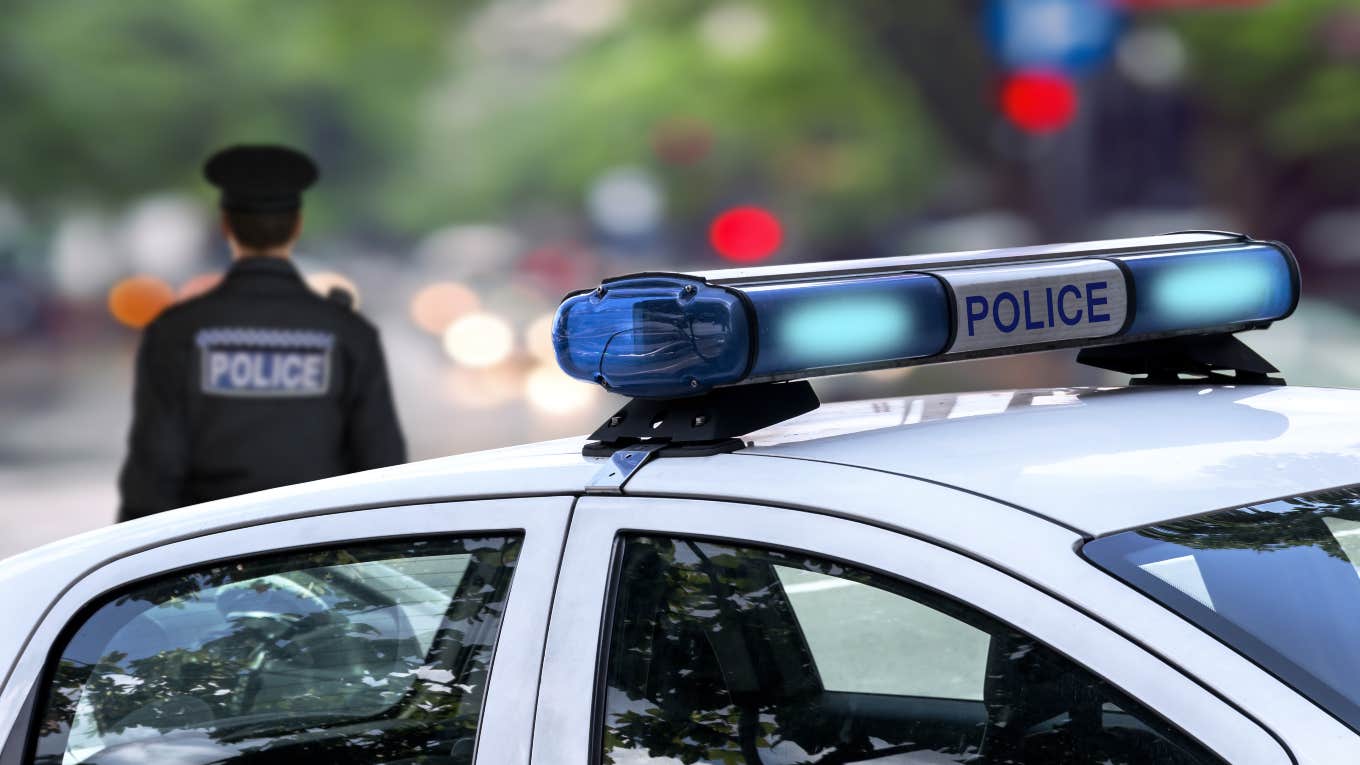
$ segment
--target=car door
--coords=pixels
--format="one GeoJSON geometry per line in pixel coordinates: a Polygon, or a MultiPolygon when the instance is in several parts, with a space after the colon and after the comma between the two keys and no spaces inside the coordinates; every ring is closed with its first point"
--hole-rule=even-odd
{"type": "Polygon", "coordinates": [[[586,497],[578,502],[563,560],[540,685],[533,763],[811,762],[1061,762],[1286,763],[1292,760],[1271,735],[1231,706],[1138,646],[1044,593],[975,559],[897,532],[813,512],[718,501],[628,497],[586,497]]]}
{"type": "Polygon", "coordinates": [[[0,697],[0,716],[9,732],[0,761],[9,763],[232,762],[334,762],[527,763],[532,708],[554,580],[573,499],[565,496],[440,503],[338,513],[263,524],[174,542],[123,557],[84,574],[61,596],[34,631],[0,697]]]}

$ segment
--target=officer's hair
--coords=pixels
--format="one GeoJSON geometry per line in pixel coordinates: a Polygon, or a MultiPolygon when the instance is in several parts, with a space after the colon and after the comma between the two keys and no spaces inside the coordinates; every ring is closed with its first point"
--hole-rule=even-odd
{"type": "Polygon", "coordinates": [[[298,211],[261,213],[224,210],[223,214],[227,226],[238,243],[245,248],[254,249],[271,249],[287,244],[295,234],[299,218],[298,211]]]}

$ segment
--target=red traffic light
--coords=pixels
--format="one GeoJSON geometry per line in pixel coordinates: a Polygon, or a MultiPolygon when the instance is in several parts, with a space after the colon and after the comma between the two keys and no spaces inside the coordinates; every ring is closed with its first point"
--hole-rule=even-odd
{"type": "Polygon", "coordinates": [[[1060,74],[1041,71],[1019,73],[1009,77],[1003,85],[1001,96],[1002,113],[1018,128],[1029,133],[1044,134],[1058,131],[1068,126],[1076,114],[1078,96],[1071,80],[1060,74]]]}
{"type": "Polygon", "coordinates": [[[763,209],[752,206],[732,208],[718,216],[711,225],[709,233],[711,243],[723,258],[740,263],[753,263],[763,260],[777,250],[782,241],[782,228],[775,216],[763,209]]]}

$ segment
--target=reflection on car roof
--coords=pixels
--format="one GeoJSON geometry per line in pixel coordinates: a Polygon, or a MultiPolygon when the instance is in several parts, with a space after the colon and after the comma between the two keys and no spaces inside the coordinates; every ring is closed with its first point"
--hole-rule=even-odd
{"type": "Polygon", "coordinates": [[[753,435],[755,447],[742,453],[826,461],[901,474],[953,485],[1026,508],[1096,534],[1323,488],[1357,482],[1360,472],[1360,391],[1283,387],[1182,387],[1063,389],[973,393],[827,405],[817,412],[753,435]]]}

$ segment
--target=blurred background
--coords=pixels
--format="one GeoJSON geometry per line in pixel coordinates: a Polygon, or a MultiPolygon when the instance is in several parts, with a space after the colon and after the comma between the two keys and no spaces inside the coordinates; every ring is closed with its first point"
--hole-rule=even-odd
{"type": "MultiPolygon", "coordinates": [[[[346,284],[381,330],[413,459],[587,432],[620,403],[594,387],[567,380],[552,362],[547,325],[560,297],[610,274],[983,248],[1205,228],[1237,230],[1290,243],[1302,262],[1306,298],[1295,319],[1246,339],[1299,384],[1360,386],[1360,42],[1360,5],[1351,0],[684,0],[292,1],[7,0],[0,32],[0,552],[1,556],[112,520],[130,410],[131,361],[141,327],[169,303],[210,287],[228,264],[212,193],[199,172],[208,153],[232,142],[286,142],[308,150],[322,166],[322,183],[308,194],[298,264],[319,289],[346,284]]],[[[1058,353],[819,380],[823,400],[954,390],[1114,382],[1058,353]]]]}

